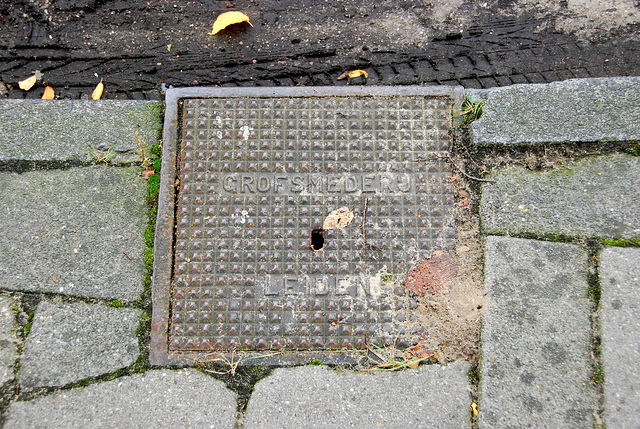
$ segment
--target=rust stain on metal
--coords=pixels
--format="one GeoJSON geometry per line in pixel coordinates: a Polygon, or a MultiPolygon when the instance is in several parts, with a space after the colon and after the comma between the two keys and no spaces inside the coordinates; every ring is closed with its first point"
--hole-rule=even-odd
{"type": "Polygon", "coordinates": [[[415,294],[424,297],[428,291],[433,295],[440,293],[446,293],[450,290],[452,281],[457,275],[457,265],[453,254],[442,251],[435,251],[424,262],[408,271],[406,278],[406,289],[415,294]]]}

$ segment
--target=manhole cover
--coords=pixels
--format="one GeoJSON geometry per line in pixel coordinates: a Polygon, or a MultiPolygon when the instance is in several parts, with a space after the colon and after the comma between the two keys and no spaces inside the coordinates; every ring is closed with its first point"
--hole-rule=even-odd
{"type": "Polygon", "coordinates": [[[319,358],[325,361],[345,359],[349,351],[364,349],[370,344],[406,347],[418,342],[406,325],[411,303],[400,298],[405,292],[386,285],[391,278],[402,278],[436,249],[451,249],[455,243],[451,170],[443,155],[449,150],[453,89],[408,87],[404,88],[352,88],[184,89],[168,91],[153,291],[152,362],[161,364],[186,362],[214,352],[248,351],[260,356],[266,350],[289,351],[288,360],[319,358]]]}

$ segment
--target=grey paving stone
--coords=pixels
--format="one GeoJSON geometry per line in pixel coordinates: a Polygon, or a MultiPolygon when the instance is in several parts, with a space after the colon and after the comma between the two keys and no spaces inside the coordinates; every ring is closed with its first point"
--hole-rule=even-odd
{"type": "Polygon", "coordinates": [[[86,387],[59,392],[49,396],[25,402],[12,403],[4,428],[70,429],[75,428],[128,428],[151,429],[174,428],[233,429],[236,419],[236,395],[227,389],[222,382],[190,369],[180,371],[156,370],[120,378],[104,383],[93,384],[86,387]]]}
{"type": "Polygon", "coordinates": [[[162,122],[161,103],[144,101],[90,100],[16,100],[6,99],[0,101],[0,162],[23,161],[68,161],[85,162],[92,159],[96,151],[104,155],[111,148],[115,153],[111,161],[134,162],[140,158],[137,153],[139,145],[136,137],[147,144],[147,149],[158,143],[157,132],[162,122]]]}
{"type": "Polygon", "coordinates": [[[462,361],[445,366],[422,366],[417,369],[396,373],[359,374],[350,372],[337,373],[324,367],[309,366],[292,369],[278,369],[257,384],[248,405],[244,428],[344,428],[348,427],[367,428],[383,427],[388,428],[428,427],[449,428],[463,428],[469,426],[469,411],[471,403],[467,375],[470,366],[462,361]]]}
{"type": "Polygon", "coordinates": [[[548,84],[525,84],[485,90],[471,90],[467,91],[471,98],[485,101],[483,116],[472,124],[473,142],[480,145],[499,144],[519,144],[561,142],[626,141],[640,139],[640,77],[616,77],[607,78],[574,79],[548,84]]]}
{"type": "Polygon", "coordinates": [[[96,304],[77,303],[71,304],[42,301],[36,309],[30,334],[27,340],[19,374],[20,384],[27,386],[60,386],[89,377],[111,372],[134,363],[139,355],[138,340],[136,335],[141,311],[137,309],[108,307],[96,304]]]}
{"type": "Polygon", "coordinates": [[[563,234],[574,236],[617,238],[640,238],[640,157],[636,157],[616,154],[607,156],[584,159],[551,171],[533,172],[520,167],[503,170],[493,177],[498,182],[483,187],[481,205],[481,222],[483,231],[496,234],[529,232],[539,234],[563,234]]]}
{"type": "Polygon", "coordinates": [[[590,345],[590,311],[586,276],[588,259],[586,252],[574,245],[501,237],[488,237],[486,241],[485,268],[485,286],[488,302],[484,317],[479,428],[527,427],[562,428],[592,427],[592,394],[589,387],[590,373],[589,349],[590,345]]]}
{"type": "Polygon", "coordinates": [[[16,314],[12,309],[14,301],[11,297],[0,296],[0,386],[14,378],[14,367],[17,356],[17,339],[15,329],[15,320],[16,314]]]}
{"type": "Polygon", "coordinates": [[[146,222],[146,183],[138,174],[139,168],[117,168],[100,166],[64,170],[38,171],[21,174],[0,172],[0,196],[2,219],[0,227],[0,282],[2,289],[51,292],[108,299],[135,300],[144,290],[144,226],[146,222]]]}
{"type": "Polygon", "coordinates": [[[605,422],[608,428],[629,428],[638,427],[640,412],[640,391],[639,387],[640,371],[640,292],[640,248],[605,248],[600,255],[600,280],[602,292],[601,297],[602,354],[605,380],[605,422]]]}

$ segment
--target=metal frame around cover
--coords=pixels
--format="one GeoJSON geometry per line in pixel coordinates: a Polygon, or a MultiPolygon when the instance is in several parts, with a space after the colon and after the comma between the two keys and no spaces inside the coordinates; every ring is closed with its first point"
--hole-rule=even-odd
{"type": "Polygon", "coordinates": [[[204,359],[225,358],[229,361],[244,358],[246,363],[278,366],[299,365],[316,359],[328,364],[356,364],[364,358],[364,350],[326,351],[307,351],[303,352],[294,350],[278,352],[263,351],[220,352],[207,353],[201,352],[175,352],[168,349],[171,294],[171,284],[173,273],[173,256],[177,169],[180,108],[179,104],[181,100],[189,98],[277,97],[291,97],[404,96],[449,97],[453,99],[454,114],[458,114],[457,108],[461,103],[464,95],[462,86],[343,86],[339,87],[264,87],[242,88],[186,88],[168,89],[166,93],[162,151],[162,164],[154,245],[154,258],[152,282],[152,312],[150,354],[149,358],[152,365],[191,365],[204,359]]]}

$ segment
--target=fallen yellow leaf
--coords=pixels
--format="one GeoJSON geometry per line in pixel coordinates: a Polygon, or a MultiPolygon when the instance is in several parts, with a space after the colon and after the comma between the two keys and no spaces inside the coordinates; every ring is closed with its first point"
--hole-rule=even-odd
{"type": "Polygon", "coordinates": [[[359,77],[360,76],[364,75],[365,78],[368,78],[368,74],[366,71],[359,69],[355,70],[354,70],[348,73],[348,77],[351,78],[359,77]]]}
{"type": "Polygon", "coordinates": [[[474,401],[471,405],[472,413],[473,411],[474,416],[478,416],[479,412],[479,410],[477,405],[474,401]]]}
{"type": "Polygon", "coordinates": [[[19,85],[20,89],[27,91],[32,88],[35,84],[37,80],[37,75],[34,74],[34,75],[26,79],[19,82],[19,85]]]}
{"type": "Polygon", "coordinates": [[[101,83],[98,83],[92,94],[91,98],[94,100],[100,100],[104,89],[104,85],[102,82],[102,78],[100,82],[101,83]]]}
{"type": "Polygon", "coordinates": [[[247,15],[241,12],[235,11],[229,11],[231,12],[226,12],[219,15],[213,25],[212,31],[208,35],[214,35],[229,26],[235,24],[243,22],[247,22],[251,27],[253,27],[247,15]]]}
{"type": "Polygon", "coordinates": [[[343,73],[343,74],[336,79],[340,80],[346,78],[346,77],[351,78],[355,78],[361,76],[365,76],[363,77],[368,78],[368,73],[365,71],[360,69],[356,69],[358,70],[355,70],[343,73]]]}
{"type": "Polygon", "coordinates": [[[42,99],[47,100],[53,100],[55,96],[54,89],[51,87],[46,85],[42,99]]]}

